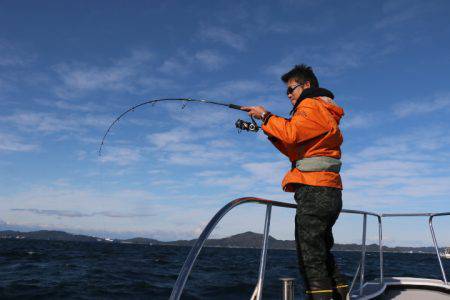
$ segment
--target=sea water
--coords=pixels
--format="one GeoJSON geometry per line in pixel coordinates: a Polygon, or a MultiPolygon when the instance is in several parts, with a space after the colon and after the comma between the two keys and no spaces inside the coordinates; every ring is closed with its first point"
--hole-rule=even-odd
{"type": "MultiPolygon", "coordinates": [[[[3,239],[0,243],[0,299],[168,299],[173,285],[190,248],[186,247],[140,245],[135,244],[71,242],[3,239]]],[[[182,299],[249,299],[254,289],[258,275],[260,249],[219,248],[204,248],[188,280],[182,299]]],[[[280,299],[281,291],[280,277],[294,277],[295,281],[297,299],[301,299],[301,291],[303,284],[298,273],[296,252],[289,250],[269,250],[263,294],[265,299],[280,299]]],[[[384,253],[385,276],[409,276],[441,279],[440,271],[436,255],[430,254],[384,253]]],[[[333,252],[343,273],[350,283],[360,259],[360,252],[333,252]]],[[[367,253],[366,262],[366,279],[373,279],[379,275],[379,262],[377,253],[367,253]]],[[[450,260],[444,260],[446,272],[450,275],[450,260]]]]}

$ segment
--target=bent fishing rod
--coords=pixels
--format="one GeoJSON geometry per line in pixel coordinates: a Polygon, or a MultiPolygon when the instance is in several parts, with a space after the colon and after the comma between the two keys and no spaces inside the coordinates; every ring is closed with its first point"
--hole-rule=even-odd
{"type": "MultiPolygon", "coordinates": [[[[133,112],[137,108],[149,104],[153,105],[159,102],[170,101],[179,101],[184,102],[182,109],[184,109],[188,102],[193,102],[225,106],[232,109],[246,111],[241,108],[244,106],[228,103],[224,103],[203,99],[179,98],[165,98],[161,99],[154,99],[145,101],[130,108],[125,111],[116,118],[110,125],[106,131],[103,137],[98,151],[98,155],[101,156],[101,153],[105,140],[111,129],[117,122],[129,112],[133,112]]],[[[257,132],[259,129],[259,127],[252,116],[251,118],[252,122],[247,122],[243,120],[239,119],[236,121],[235,125],[240,131],[245,130],[243,131],[257,132]]]]}

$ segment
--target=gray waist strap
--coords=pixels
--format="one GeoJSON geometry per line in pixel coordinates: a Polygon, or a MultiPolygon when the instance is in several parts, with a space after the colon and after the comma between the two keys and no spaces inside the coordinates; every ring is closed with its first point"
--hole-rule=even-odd
{"type": "Polygon", "coordinates": [[[301,171],[309,172],[314,171],[327,171],[332,172],[339,173],[342,164],[340,159],[333,158],[324,156],[313,157],[305,158],[295,161],[295,167],[301,171]]]}

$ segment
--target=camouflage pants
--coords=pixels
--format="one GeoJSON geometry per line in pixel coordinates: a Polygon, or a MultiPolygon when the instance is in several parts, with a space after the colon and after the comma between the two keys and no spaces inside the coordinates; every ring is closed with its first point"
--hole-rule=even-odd
{"type": "Polygon", "coordinates": [[[328,289],[345,283],[335,263],[334,256],[330,251],[334,243],[332,232],[332,227],[336,221],[342,209],[342,195],[341,190],[335,188],[300,185],[295,193],[295,199],[297,203],[297,211],[295,219],[295,235],[300,273],[302,274],[305,280],[306,288],[308,290],[317,286],[323,289],[328,289]]]}

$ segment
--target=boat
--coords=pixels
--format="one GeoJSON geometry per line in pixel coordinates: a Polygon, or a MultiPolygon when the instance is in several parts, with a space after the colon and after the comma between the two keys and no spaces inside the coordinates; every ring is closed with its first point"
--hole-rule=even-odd
{"type": "MultiPolygon", "coordinates": [[[[392,299],[401,300],[416,300],[423,299],[450,300],[450,286],[443,265],[433,225],[433,219],[437,217],[450,216],[450,212],[436,213],[388,213],[382,214],[366,211],[343,209],[342,214],[362,215],[362,238],[361,257],[349,289],[348,300],[367,300],[371,299],[388,300],[392,299]],[[428,223],[442,279],[438,279],[407,277],[385,277],[384,275],[382,223],[385,218],[396,218],[398,217],[423,217],[428,218],[428,223]],[[376,218],[378,222],[379,268],[378,279],[366,281],[365,277],[366,269],[366,244],[367,222],[368,217],[376,218]]],[[[221,219],[232,209],[242,204],[257,204],[266,206],[263,240],[260,259],[259,271],[254,290],[249,292],[251,300],[262,300],[262,295],[268,246],[271,215],[272,207],[278,207],[296,209],[296,204],[251,197],[246,197],[233,200],[220,209],[209,222],[191,249],[179,273],[171,293],[170,300],[180,300],[187,280],[197,258],[209,236],[221,219]]],[[[294,300],[293,278],[282,278],[283,289],[282,300],[294,300]]]]}
{"type": "Polygon", "coordinates": [[[450,259],[450,247],[449,247],[445,249],[445,251],[440,254],[442,258],[450,259]]]}

